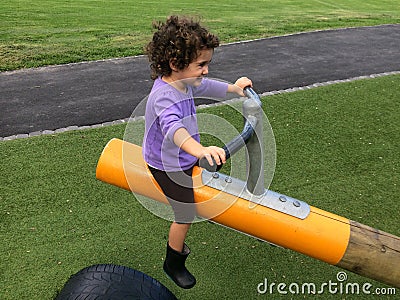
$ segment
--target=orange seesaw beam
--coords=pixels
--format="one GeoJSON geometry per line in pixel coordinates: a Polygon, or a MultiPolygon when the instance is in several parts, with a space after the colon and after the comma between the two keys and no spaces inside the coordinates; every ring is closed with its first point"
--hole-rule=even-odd
{"type": "MultiPolygon", "coordinates": [[[[202,217],[265,241],[296,251],[328,263],[400,288],[400,238],[355,222],[343,217],[310,206],[310,212],[306,218],[301,219],[267,207],[262,205],[255,205],[247,200],[204,185],[201,178],[202,168],[195,167],[193,177],[195,188],[195,199],[198,215],[202,217]]],[[[150,173],[143,159],[141,147],[118,139],[112,139],[105,147],[98,162],[96,173],[97,179],[105,182],[164,203],[168,203],[164,195],[150,173]]]]}

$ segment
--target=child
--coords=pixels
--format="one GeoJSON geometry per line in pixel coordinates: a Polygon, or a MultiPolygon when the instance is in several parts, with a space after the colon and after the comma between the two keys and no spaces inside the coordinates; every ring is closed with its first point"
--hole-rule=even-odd
{"type": "Polygon", "coordinates": [[[143,143],[143,156],[151,172],[166,196],[174,211],[174,221],[170,227],[167,245],[166,257],[163,268],[167,275],[179,286],[183,288],[192,288],[195,284],[197,279],[185,268],[185,261],[190,252],[188,247],[184,242],[190,226],[196,215],[194,200],[192,177],[192,170],[200,158],[205,157],[212,166],[212,157],[218,165],[225,163],[225,153],[223,149],[215,146],[206,147],[201,145],[198,131],[194,101],[194,97],[207,97],[222,98],[226,96],[227,92],[233,92],[244,97],[243,88],[252,85],[252,81],[245,77],[239,78],[234,85],[205,78],[215,48],[219,46],[219,41],[217,37],[209,32],[194,20],[175,16],[170,16],[166,22],[153,25],[157,30],[154,34],[152,40],[147,46],[146,51],[149,58],[154,84],[147,102],[145,116],[145,135],[143,143]]]}

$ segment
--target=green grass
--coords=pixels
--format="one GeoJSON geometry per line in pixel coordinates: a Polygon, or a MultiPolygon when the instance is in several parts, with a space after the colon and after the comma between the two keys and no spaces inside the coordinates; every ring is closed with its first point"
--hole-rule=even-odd
{"type": "Polygon", "coordinates": [[[148,42],[152,32],[151,24],[154,19],[163,21],[169,14],[181,14],[202,16],[205,25],[218,34],[224,43],[229,42],[311,30],[356,26],[374,25],[400,22],[400,0],[341,0],[311,1],[295,0],[209,1],[167,1],[77,0],[64,1],[58,0],[11,0],[0,2],[0,71],[90,60],[136,55],[142,53],[143,46],[148,42]]]}
{"type": "MultiPolygon", "coordinates": [[[[269,282],[298,283],[312,282],[318,284],[336,280],[339,269],[289,250],[277,248],[225,228],[204,222],[193,225],[187,240],[193,252],[188,260],[188,265],[199,281],[196,287],[188,291],[179,289],[166,277],[161,268],[169,223],[152,215],[139,204],[131,193],[95,180],[95,167],[103,147],[110,138],[124,136],[124,126],[118,126],[17,140],[0,143],[1,162],[0,223],[1,244],[0,283],[0,299],[51,299],[63,285],[70,275],[87,266],[98,263],[114,263],[137,269],[159,280],[175,293],[179,299],[249,299],[280,298],[278,292],[258,298],[257,285],[266,278],[269,282]]],[[[306,201],[312,205],[400,236],[398,221],[399,203],[400,143],[400,112],[398,102],[400,91],[400,76],[386,77],[318,88],[294,93],[271,96],[263,99],[264,107],[275,133],[277,148],[277,167],[271,189],[306,201]]],[[[348,272],[348,282],[372,283],[374,287],[385,287],[379,283],[348,272]]],[[[325,294],[318,299],[362,299],[366,296],[336,295],[325,294]]],[[[220,107],[210,110],[220,116],[229,115],[227,108],[220,107]]],[[[283,298],[305,299],[309,295],[289,295],[283,298]]],[[[234,125],[239,127],[242,120],[237,118],[234,125]]]]}

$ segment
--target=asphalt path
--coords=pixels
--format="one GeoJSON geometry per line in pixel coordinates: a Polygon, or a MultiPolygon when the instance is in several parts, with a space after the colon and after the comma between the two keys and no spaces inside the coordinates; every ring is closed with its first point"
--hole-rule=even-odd
{"type": "MultiPolygon", "coordinates": [[[[150,78],[147,58],[143,56],[132,57],[20,70],[0,73],[0,137],[4,137],[46,130],[53,130],[70,126],[82,126],[102,123],[130,117],[137,104],[145,98],[151,88],[152,82],[150,78]]],[[[400,24],[310,32],[224,45],[216,49],[208,76],[232,82],[241,76],[247,76],[253,80],[255,90],[259,93],[309,85],[314,83],[336,80],[400,70],[400,24]]]]}

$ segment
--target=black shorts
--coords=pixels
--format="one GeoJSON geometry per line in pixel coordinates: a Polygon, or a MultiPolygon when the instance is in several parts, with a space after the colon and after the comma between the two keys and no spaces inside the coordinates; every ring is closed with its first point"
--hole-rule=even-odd
{"type": "Polygon", "coordinates": [[[191,223],[196,216],[196,210],[194,198],[192,174],[193,168],[187,170],[174,172],[167,172],[148,166],[153,176],[161,188],[172,208],[174,213],[175,223],[191,223]]]}

